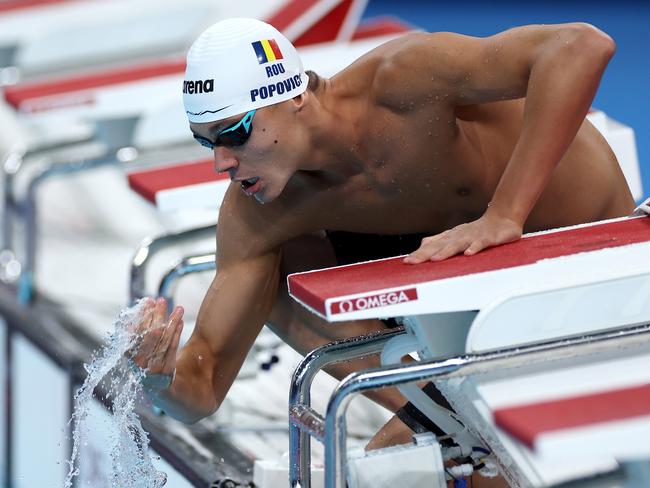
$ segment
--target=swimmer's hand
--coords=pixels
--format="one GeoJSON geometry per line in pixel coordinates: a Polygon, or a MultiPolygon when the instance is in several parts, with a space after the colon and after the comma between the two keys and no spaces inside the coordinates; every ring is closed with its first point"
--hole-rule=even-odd
{"type": "Polygon", "coordinates": [[[473,255],[484,249],[494,246],[511,242],[517,240],[522,236],[523,228],[521,224],[511,219],[499,215],[489,208],[482,217],[475,221],[455,227],[440,234],[422,239],[421,247],[406,257],[403,262],[407,264],[416,264],[428,261],[440,261],[461,253],[468,256],[473,255]]]}
{"type": "Polygon", "coordinates": [[[155,300],[147,298],[142,311],[141,318],[133,332],[139,337],[139,341],[126,355],[132,366],[144,370],[143,388],[147,394],[154,397],[162,391],[170,387],[173,381],[176,367],[176,355],[183,326],[183,307],[176,307],[167,320],[166,316],[167,302],[162,297],[155,300]]]}

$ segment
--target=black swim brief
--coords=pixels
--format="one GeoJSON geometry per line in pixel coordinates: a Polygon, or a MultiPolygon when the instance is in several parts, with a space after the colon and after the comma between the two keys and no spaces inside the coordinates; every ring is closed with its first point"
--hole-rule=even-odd
{"type": "MultiPolygon", "coordinates": [[[[397,256],[411,253],[420,247],[422,239],[432,234],[383,235],[354,233],[343,231],[326,231],[326,235],[332,245],[339,265],[343,265],[397,256]]],[[[416,433],[430,431],[439,436],[446,434],[414,405],[409,402],[396,412],[397,416],[416,433]]],[[[434,402],[447,409],[453,411],[452,407],[433,383],[429,383],[422,389],[434,402]]],[[[400,326],[395,319],[383,319],[383,323],[389,328],[400,326]]]]}
{"type": "Polygon", "coordinates": [[[328,239],[332,245],[339,265],[344,265],[364,261],[374,260],[408,254],[419,248],[423,238],[427,237],[432,234],[381,235],[377,234],[365,234],[342,231],[325,231],[328,239]]]}

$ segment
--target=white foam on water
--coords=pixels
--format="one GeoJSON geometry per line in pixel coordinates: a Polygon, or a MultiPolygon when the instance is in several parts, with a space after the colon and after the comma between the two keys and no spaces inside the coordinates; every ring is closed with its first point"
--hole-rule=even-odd
{"type": "Polygon", "coordinates": [[[113,402],[113,410],[101,428],[109,432],[108,441],[103,447],[109,454],[111,463],[110,486],[114,488],[158,488],[165,485],[167,478],[166,474],[155,469],[148,452],[149,440],[134,409],[137,400],[142,393],[142,380],[145,372],[128,367],[125,352],[137,344],[140,338],[133,332],[141,317],[144,301],[140,301],[132,307],[122,310],[114,325],[114,330],[108,336],[104,347],[94,355],[90,364],[84,365],[88,375],[84,383],[74,396],[74,411],[70,422],[74,423],[72,453],[69,462],[69,469],[64,488],[72,488],[73,478],[80,475],[80,450],[89,443],[93,430],[97,429],[96,423],[101,421],[89,414],[95,388],[101,383],[105,387],[106,397],[113,402]]]}

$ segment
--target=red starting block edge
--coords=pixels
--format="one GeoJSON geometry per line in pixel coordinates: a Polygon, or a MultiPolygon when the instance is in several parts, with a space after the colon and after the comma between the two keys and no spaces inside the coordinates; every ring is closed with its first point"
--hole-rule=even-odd
{"type": "Polygon", "coordinates": [[[202,202],[214,200],[214,207],[218,206],[230,182],[228,174],[219,174],[214,171],[214,160],[209,159],[134,172],[128,175],[129,186],[137,193],[158,207],[162,211],[176,210],[190,206],[198,200],[202,202]],[[209,192],[210,198],[201,193],[209,192]]]}
{"type": "Polygon", "coordinates": [[[13,13],[13,12],[37,7],[41,7],[50,6],[62,3],[70,3],[74,0],[7,0],[0,3],[0,13],[13,13]]]}
{"type": "Polygon", "coordinates": [[[403,264],[401,257],[392,258],[295,274],[288,276],[289,291],[292,297],[316,314],[331,321],[397,316],[465,310],[479,310],[519,284],[538,280],[547,281],[549,286],[565,284],[568,276],[601,276],[605,273],[629,272],[644,265],[637,255],[650,252],[650,219],[644,216],[615,219],[526,235],[519,241],[485,250],[472,257],[460,255],[441,262],[429,262],[416,265],[403,264]],[[644,246],[635,253],[628,252],[636,245],[644,246]]]}
{"type": "Polygon", "coordinates": [[[496,425],[533,450],[540,436],[556,433],[566,432],[573,429],[602,426],[617,421],[640,419],[647,416],[646,421],[650,422],[650,384],[607,391],[496,410],[494,416],[496,425]]]}

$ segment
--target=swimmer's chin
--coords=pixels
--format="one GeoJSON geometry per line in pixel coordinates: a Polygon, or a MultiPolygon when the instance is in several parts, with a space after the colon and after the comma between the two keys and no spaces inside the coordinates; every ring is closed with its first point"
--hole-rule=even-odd
{"type": "Polygon", "coordinates": [[[285,188],[276,193],[271,193],[267,187],[263,186],[257,191],[251,195],[258,203],[262,204],[266,204],[270,203],[274,201],[281,195],[285,188]]]}
{"type": "Polygon", "coordinates": [[[266,204],[271,202],[277,198],[277,195],[269,195],[264,187],[260,187],[255,193],[251,194],[244,192],[247,196],[254,198],[256,202],[262,204],[266,204]]]}
{"type": "Polygon", "coordinates": [[[277,199],[279,195],[268,196],[264,190],[262,190],[253,195],[253,197],[258,203],[263,204],[267,204],[272,202],[277,199]]]}

